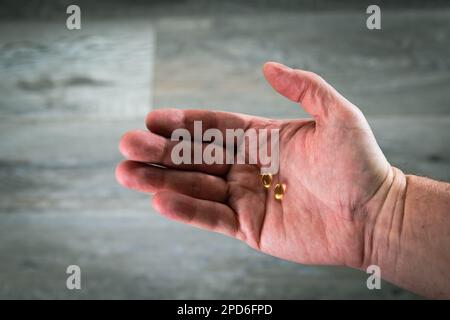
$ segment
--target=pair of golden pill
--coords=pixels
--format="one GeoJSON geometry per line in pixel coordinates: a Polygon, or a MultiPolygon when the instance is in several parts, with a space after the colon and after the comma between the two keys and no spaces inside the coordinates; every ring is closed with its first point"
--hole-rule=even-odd
{"type": "MultiPolygon", "coordinates": [[[[286,186],[285,184],[277,183],[274,188],[274,196],[276,200],[282,200],[284,196],[284,194],[286,190],[286,186]]],[[[271,174],[265,174],[261,175],[261,180],[265,189],[269,189],[271,187],[273,178],[271,174]]]]}

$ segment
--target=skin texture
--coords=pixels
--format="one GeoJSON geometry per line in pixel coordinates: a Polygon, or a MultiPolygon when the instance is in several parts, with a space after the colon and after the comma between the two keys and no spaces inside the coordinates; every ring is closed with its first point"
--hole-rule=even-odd
{"type": "Polygon", "coordinates": [[[120,150],[127,159],[118,166],[116,173],[118,181],[126,187],[153,194],[153,204],[157,211],[170,219],[237,238],[255,249],[280,258],[304,264],[341,265],[363,269],[372,264],[380,264],[386,271],[386,278],[408,288],[427,293],[424,287],[418,288],[399,278],[398,261],[400,246],[406,197],[406,177],[401,171],[390,166],[380,149],[367,122],[359,109],[347,100],[315,73],[292,69],[277,63],[265,63],[263,70],[265,78],[277,92],[301,106],[313,119],[289,120],[274,120],[216,111],[161,109],[153,111],[146,118],[147,131],[132,131],[125,134],[120,143],[120,150]],[[177,142],[169,140],[173,130],[186,127],[193,135],[193,123],[196,119],[203,121],[203,129],[216,128],[225,133],[225,129],[280,129],[280,164],[278,174],[274,175],[271,189],[265,190],[260,179],[260,166],[247,164],[220,165],[192,164],[175,165],[171,160],[171,150],[177,142]],[[275,200],[273,188],[276,183],[285,183],[286,191],[282,201],[275,200]]]}

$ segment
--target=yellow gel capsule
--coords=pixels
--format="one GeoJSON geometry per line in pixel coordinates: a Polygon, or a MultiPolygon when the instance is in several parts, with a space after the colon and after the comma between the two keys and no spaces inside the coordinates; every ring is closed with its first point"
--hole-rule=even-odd
{"type": "Polygon", "coordinates": [[[263,174],[265,175],[261,175],[261,179],[264,187],[266,189],[270,188],[272,181],[272,175],[270,174],[263,174]]]}
{"type": "Polygon", "coordinates": [[[274,187],[274,191],[275,199],[277,200],[281,200],[283,199],[286,188],[286,185],[284,184],[276,184],[275,189],[274,187]]]}

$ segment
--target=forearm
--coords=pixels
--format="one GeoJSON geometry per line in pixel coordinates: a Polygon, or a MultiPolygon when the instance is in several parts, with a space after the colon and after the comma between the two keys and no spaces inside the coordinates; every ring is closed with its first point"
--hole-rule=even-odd
{"type": "Polygon", "coordinates": [[[405,288],[424,296],[435,298],[450,298],[450,184],[435,181],[425,178],[403,174],[400,170],[394,169],[386,184],[377,193],[380,201],[375,214],[371,216],[371,230],[366,236],[368,257],[367,262],[380,266],[382,277],[405,288]]]}

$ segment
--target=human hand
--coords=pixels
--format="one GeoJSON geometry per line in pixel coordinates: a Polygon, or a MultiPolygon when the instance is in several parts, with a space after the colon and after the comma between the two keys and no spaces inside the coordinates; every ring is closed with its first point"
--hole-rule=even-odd
{"type": "Polygon", "coordinates": [[[125,134],[120,143],[120,150],[128,160],[121,163],[116,170],[117,179],[124,186],[144,192],[154,193],[153,204],[157,211],[168,218],[209,230],[219,232],[243,241],[255,249],[284,259],[307,264],[323,264],[344,265],[360,268],[366,264],[370,253],[370,239],[376,214],[385,199],[378,194],[392,181],[395,170],[389,165],[377,144],[369,126],[359,109],[347,100],[321,78],[313,73],[289,68],[276,63],[267,63],[264,67],[264,74],[268,82],[282,95],[300,104],[314,119],[274,120],[239,114],[212,111],[165,109],[151,111],[146,120],[149,131],[132,131],[125,134]],[[280,140],[279,173],[273,176],[272,188],[265,190],[261,184],[259,165],[242,164],[222,165],[190,164],[174,165],[170,155],[175,142],[169,139],[174,129],[185,128],[192,132],[194,120],[203,120],[203,129],[216,128],[223,132],[227,129],[278,128],[280,140]],[[273,187],[277,182],[286,184],[284,198],[280,201],[274,198],[273,187]],[[166,168],[152,166],[147,163],[158,164],[166,168]]]}

